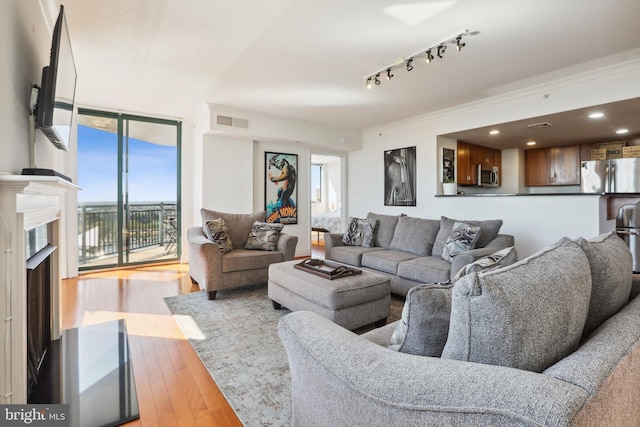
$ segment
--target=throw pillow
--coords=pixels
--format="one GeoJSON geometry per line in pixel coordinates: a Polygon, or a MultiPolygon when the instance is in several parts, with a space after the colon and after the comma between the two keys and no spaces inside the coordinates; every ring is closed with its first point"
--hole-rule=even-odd
{"type": "Polygon", "coordinates": [[[349,225],[343,236],[342,242],[348,245],[367,247],[374,247],[375,235],[379,220],[377,219],[366,219],[350,217],[349,221],[349,225]]]}
{"type": "Polygon", "coordinates": [[[582,338],[586,338],[593,332],[606,320],[627,304],[631,290],[633,273],[632,256],[630,250],[622,239],[613,231],[588,240],[580,238],[575,241],[583,249],[589,262],[592,281],[592,288],[589,309],[582,338]]]}
{"type": "Polygon", "coordinates": [[[477,260],[470,264],[468,264],[463,267],[457,272],[452,281],[455,282],[464,276],[474,272],[489,271],[505,266],[513,264],[517,261],[517,253],[515,247],[511,246],[498,251],[492,254],[477,260]]]}
{"type": "Polygon", "coordinates": [[[255,221],[251,229],[247,242],[244,247],[246,249],[257,250],[276,251],[280,233],[285,225],[279,223],[267,223],[255,221]]]}
{"type": "Polygon", "coordinates": [[[468,275],[456,282],[453,290],[449,334],[442,354],[443,358],[460,360],[541,372],[577,349],[587,315],[591,290],[591,277],[588,260],[582,249],[568,238],[564,238],[555,244],[514,264],[496,270],[468,275]]]}
{"type": "Polygon", "coordinates": [[[459,253],[467,251],[474,248],[480,234],[481,228],[478,226],[460,222],[456,222],[451,230],[450,234],[445,243],[442,253],[442,258],[450,262],[453,262],[453,257],[459,253]]]}
{"type": "Polygon", "coordinates": [[[222,253],[230,252],[233,248],[227,225],[223,219],[215,219],[213,220],[206,221],[203,229],[205,236],[215,244],[217,245],[222,253]]]}
{"type": "Polygon", "coordinates": [[[400,216],[405,216],[405,214],[395,215],[396,216],[390,215],[378,214],[370,212],[367,215],[367,219],[378,219],[379,223],[376,229],[374,246],[385,248],[389,248],[400,216]]]}
{"type": "Polygon", "coordinates": [[[403,307],[401,320],[398,324],[391,338],[389,348],[401,352],[425,356],[440,357],[448,336],[453,283],[433,284],[421,285],[411,288],[408,293],[403,307]]]}
{"type": "Polygon", "coordinates": [[[439,230],[434,242],[432,256],[441,256],[444,245],[452,229],[455,222],[463,222],[472,225],[480,226],[482,231],[476,243],[476,248],[483,248],[493,240],[498,234],[503,222],[502,220],[457,220],[441,216],[439,230]]]}

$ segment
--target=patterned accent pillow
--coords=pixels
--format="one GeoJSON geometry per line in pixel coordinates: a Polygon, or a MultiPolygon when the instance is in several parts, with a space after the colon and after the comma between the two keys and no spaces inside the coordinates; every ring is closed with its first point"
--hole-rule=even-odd
{"type": "Polygon", "coordinates": [[[374,247],[375,237],[376,232],[379,221],[378,219],[366,219],[350,217],[349,225],[343,236],[342,242],[348,245],[368,247],[374,247]]]}
{"type": "Polygon", "coordinates": [[[223,219],[215,219],[213,220],[205,221],[205,226],[202,228],[206,237],[219,247],[220,251],[223,253],[229,252],[233,250],[232,242],[230,237],[229,230],[223,219]]]}
{"type": "Polygon", "coordinates": [[[271,251],[275,251],[277,248],[277,244],[279,239],[279,235],[285,225],[278,223],[267,223],[255,221],[252,226],[247,242],[244,247],[246,249],[271,251]]]}
{"type": "Polygon", "coordinates": [[[515,247],[511,246],[498,251],[464,266],[458,271],[452,281],[455,282],[464,276],[474,272],[488,271],[492,270],[515,263],[517,260],[517,253],[515,247]]]}
{"type": "Polygon", "coordinates": [[[477,241],[480,235],[481,227],[461,222],[456,222],[451,230],[450,234],[445,243],[442,254],[442,258],[450,262],[453,262],[453,257],[459,253],[467,251],[474,248],[477,241]]]}

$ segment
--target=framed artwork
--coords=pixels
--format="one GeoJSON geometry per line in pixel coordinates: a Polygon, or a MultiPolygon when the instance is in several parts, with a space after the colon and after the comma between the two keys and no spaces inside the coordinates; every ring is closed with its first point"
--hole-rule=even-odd
{"type": "Polygon", "coordinates": [[[443,148],[442,153],[442,183],[451,183],[455,182],[455,149],[443,148]]]}
{"type": "Polygon", "coordinates": [[[297,224],[297,180],[298,158],[297,154],[290,154],[270,152],[265,152],[265,200],[266,222],[270,223],[297,224]]]}
{"type": "Polygon", "coordinates": [[[404,148],[384,151],[384,171],[385,175],[384,206],[416,206],[416,146],[404,148]]]}

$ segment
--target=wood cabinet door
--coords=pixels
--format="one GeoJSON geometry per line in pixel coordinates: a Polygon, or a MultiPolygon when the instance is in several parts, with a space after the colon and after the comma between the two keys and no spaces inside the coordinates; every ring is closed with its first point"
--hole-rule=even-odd
{"type": "Polygon", "coordinates": [[[458,141],[457,146],[457,170],[456,174],[457,178],[457,183],[460,185],[476,185],[476,150],[478,146],[461,141],[458,141]]]}
{"type": "Polygon", "coordinates": [[[555,147],[550,149],[551,153],[551,159],[552,185],[580,185],[580,149],[579,145],[555,147]]]}
{"type": "Polygon", "coordinates": [[[525,186],[542,186],[551,185],[551,179],[549,149],[533,149],[525,150],[525,186]]]}

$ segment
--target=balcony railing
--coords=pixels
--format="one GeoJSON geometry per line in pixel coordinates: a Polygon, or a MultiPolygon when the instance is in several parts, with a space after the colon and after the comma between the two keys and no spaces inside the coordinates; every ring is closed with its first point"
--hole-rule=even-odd
{"type": "MultiPolygon", "coordinates": [[[[177,210],[176,203],[161,203],[130,203],[128,211],[124,211],[125,230],[123,230],[123,249],[125,253],[136,250],[158,246],[166,246],[166,252],[176,251],[177,229],[177,210]]],[[[118,214],[117,203],[81,203],[78,207],[78,226],[79,264],[81,265],[99,258],[111,256],[118,254],[118,214]]]]}

